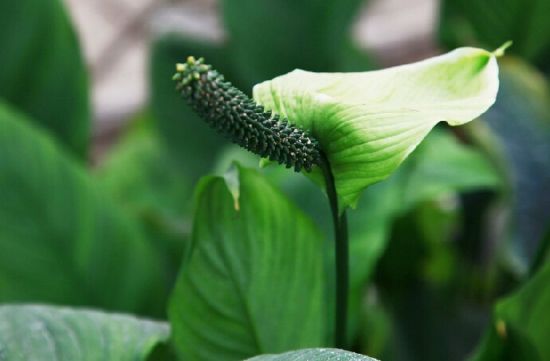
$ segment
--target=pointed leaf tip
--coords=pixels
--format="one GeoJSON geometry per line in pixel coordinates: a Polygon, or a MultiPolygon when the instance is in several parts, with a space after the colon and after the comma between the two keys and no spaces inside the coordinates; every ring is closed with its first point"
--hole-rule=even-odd
{"type": "Polygon", "coordinates": [[[506,50],[513,45],[513,41],[510,40],[510,41],[505,42],[505,43],[495,50],[494,50],[492,54],[496,57],[500,57],[504,55],[506,50]]]}

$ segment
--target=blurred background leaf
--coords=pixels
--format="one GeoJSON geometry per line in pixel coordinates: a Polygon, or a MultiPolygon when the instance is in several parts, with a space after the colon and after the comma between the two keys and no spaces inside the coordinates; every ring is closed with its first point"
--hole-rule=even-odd
{"type": "Polygon", "coordinates": [[[94,360],[115,361],[144,361],[155,345],[167,341],[169,334],[169,327],[167,323],[139,319],[128,315],[104,313],[91,310],[35,305],[2,305],[0,309],[0,355],[2,360],[17,361],[39,360],[44,361],[90,361],[94,360]]]}
{"type": "Polygon", "coordinates": [[[171,289],[174,283],[182,260],[190,244],[190,214],[192,190],[189,179],[185,172],[170,155],[154,126],[154,120],[148,112],[144,112],[131,122],[130,127],[111,150],[96,171],[96,177],[105,191],[109,193],[125,212],[141,224],[152,246],[157,252],[160,258],[159,263],[165,273],[166,289],[171,289]]]}
{"type": "Polygon", "coordinates": [[[550,23],[547,18],[550,13],[550,0],[442,0],[439,36],[441,42],[447,49],[465,45],[480,45],[494,50],[508,40],[513,40],[513,46],[506,51],[512,54],[516,54],[540,66],[547,67],[550,56],[550,23]]]}
{"type": "Polygon", "coordinates": [[[470,128],[472,137],[485,148],[487,154],[491,156],[495,165],[499,166],[506,185],[505,201],[510,204],[511,210],[505,225],[506,229],[499,242],[508,251],[502,251],[502,256],[508,259],[508,263],[517,274],[525,274],[533,258],[550,218],[550,195],[547,191],[550,180],[550,109],[550,89],[544,78],[533,68],[517,59],[507,58],[501,61],[501,87],[495,104],[491,110],[483,115],[484,122],[479,122],[470,128]]]}
{"type": "Polygon", "coordinates": [[[85,159],[88,153],[88,146],[90,139],[90,113],[88,95],[88,75],[75,33],[60,0],[43,1],[39,0],[0,1],[0,23],[2,27],[0,34],[0,47],[2,51],[0,58],[0,97],[31,116],[32,119],[51,131],[66,148],[85,159]]]}
{"type": "Polygon", "coordinates": [[[107,197],[100,193],[80,165],[62,151],[56,143],[49,138],[47,133],[36,128],[24,117],[12,111],[4,105],[0,105],[0,218],[0,302],[45,302],[59,304],[97,306],[107,309],[120,310],[158,315],[162,314],[163,287],[158,268],[158,259],[154,250],[146,241],[138,224],[133,221],[107,197]]]}
{"type": "Polygon", "coordinates": [[[184,264],[170,303],[169,313],[175,345],[181,358],[190,358],[198,360],[239,360],[263,353],[271,353],[325,344],[325,326],[326,318],[322,248],[322,237],[315,228],[312,222],[255,171],[236,166],[224,177],[207,177],[198,185],[197,202],[192,239],[193,244],[189,258],[184,264]]]}
{"type": "Polygon", "coordinates": [[[344,67],[348,70],[366,70],[372,67],[371,61],[364,55],[360,55],[355,51],[350,39],[350,28],[363,0],[269,0],[260,2],[252,0],[222,0],[224,22],[229,35],[228,46],[231,61],[246,90],[258,83],[298,68],[314,71],[337,71],[344,67]]]}

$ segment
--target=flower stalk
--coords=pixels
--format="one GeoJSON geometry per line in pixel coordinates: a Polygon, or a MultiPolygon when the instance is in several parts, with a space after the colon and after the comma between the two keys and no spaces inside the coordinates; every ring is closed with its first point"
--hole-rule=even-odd
{"type": "Polygon", "coordinates": [[[347,316],[348,302],[349,280],[349,250],[348,231],[346,211],[339,212],[338,198],[337,196],[334,177],[330,164],[326,155],[322,151],[320,167],[324,177],[327,196],[329,200],[333,222],[335,246],[335,284],[336,288],[335,307],[334,346],[340,349],[346,349],[347,335],[347,316]]]}

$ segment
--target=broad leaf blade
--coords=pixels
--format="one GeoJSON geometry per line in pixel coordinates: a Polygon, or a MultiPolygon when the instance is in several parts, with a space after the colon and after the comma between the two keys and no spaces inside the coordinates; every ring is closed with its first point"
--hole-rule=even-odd
{"type": "Polygon", "coordinates": [[[494,102],[498,88],[498,68],[495,55],[484,50],[472,48],[462,48],[441,56],[416,63],[377,71],[358,73],[315,73],[298,70],[254,86],[254,97],[260,104],[286,117],[293,123],[311,132],[319,141],[331,164],[335,176],[337,191],[341,200],[341,207],[355,206],[363,189],[389,176],[438,122],[445,121],[452,125],[459,125],[472,120],[488,109],[494,102]]]}
{"type": "Polygon", "coordinates": [[[154,252],[146,242],[138,225],[124,215],[110,200],[98,191],[83,169],[59,149],[56,143],[30,124],[28,120],[0,104],[0,302],[26,301],[98,306],[109,309],[158,313],[161,306],[157,304],[163,293],[159,280],[158,261],[154,252]]]}
{"type": "Polygon", "coordinates": [[[315,348],[313,349],[306,349],[294,351],[276,355],[263,355],[248,359],[251,361],[299,361],[303,360],[314,361],[377,361],[374,359],[366,356],[351,352],[337,349],[315,348]]]}
{"type": "Polygon", "coordinates": [[[209,360],[239,360],[262,353],[277,352],[323,344],[326,316],[322,255],[323,239],[309,220],[266,181],[254,171],[238,168],[238,199],[233,196],[224,178],[212,177],[204,179],[199,185],[192,238],[193,246],[189,260],[184,264],[171,301],[169,312],[176,347],[182,359],[209,360]]]}
{"type": "Polygon", "coordinates": [[[2,52],[0,59],[0,96],[22,111],[31,115],[33,119],[54,133],[62,143],[81,157],[86,157],[89,140],[90,116],[88,94],[88,83],[85,64],[82,58],[76,36],[60,0],[43,1],[39,0],[0,1],[0,23],[2,27],[0,34],[0,48],[2,52]]]}
{"type": "Polygon", "coordinates": [[[5,305],[0,307],[0,359],[7,361],[90,361],[94,360],[113,361],[144,361],[155,345],[167,341],[169,334],[169,326],[165,323],[139,319],[132,316],[117,314],[110,314],[97,311],[36,305],[5,305]]]}

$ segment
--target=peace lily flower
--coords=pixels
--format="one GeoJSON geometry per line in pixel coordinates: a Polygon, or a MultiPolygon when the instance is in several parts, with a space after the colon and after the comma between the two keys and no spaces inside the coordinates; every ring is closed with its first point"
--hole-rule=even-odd
{"type": "MultiPolygon", "coordinates": [[[[370,185],[388,177],[415,148],[438,122],[444,121],[453,126],[462,125],[480,116],[494,103],[499,86],[497,58],[511,44],[507,43],[493,52],[475,48],[460,48],[443,55],[415,63],[376,71],[349,73],[319,73],[297,70],[256,85],[253,90],[254,100],[298,127],[307,131],[318,141],[332,168],[341,211],[348,206],[355,207],[362,191],[370,185]]],[[[320,170],[316,166],[311,175],[316,182],[323,183],[320,170]]]]}
{"type": "MultiPolygon", "coordinates": [[[[254,86],[254,100],[250,99],[202,59],[188,58],[186,63],[176,65],[176,88],[201,118],[234,142],[251,152],[299,171],[304,170],[325,188],[333,217],[335,248],[335,315],[334,338],[336,347],[345,347],[348,285],[348,234],[345,208],[356,205],[362,191],[368,186],[389,176],[414,149],[438,122],[444,121],[453,126],[464,124],[478,117],[494,103],[498,89],[498,67],[496,59],[509,44],[505,45],[494,52],[473,48],[461,48],[444,55],[416,63],[378,71],[355,73],[315,73],[298,70],[254,86]]],[[[235,209],[240,209],[236,200],[235,209]]]]}

